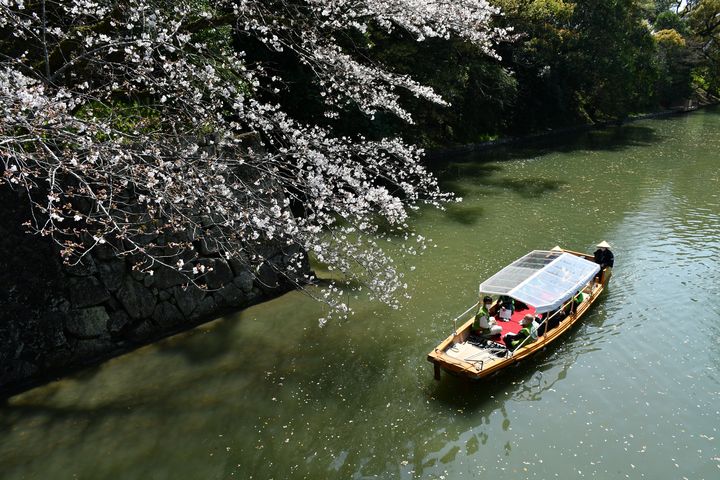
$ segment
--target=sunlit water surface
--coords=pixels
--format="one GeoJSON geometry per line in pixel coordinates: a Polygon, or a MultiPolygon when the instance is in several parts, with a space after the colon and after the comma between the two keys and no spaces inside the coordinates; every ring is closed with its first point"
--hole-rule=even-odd
{"type": "Polygon", "coordinates": [[[552,144],[481,153],[437,168],[443,185],[466,199],[444,212],[424,210],[414,219],[414,228],[438,246],[404,266],[413,300],[396,312],[349,294],[348,298],[356,313],[351,320],[317,326],[323,309],[301,293],[293,293],[11,399],[0,411],[0,477],[4,479],[108,479],[465,478],[720,479],[720,164],[720,110],[707,110],[684,116],[649,121],[563,139],[552,144]],[[580,325],[558,344],[529,362],[487,382],[471,384],[447,376],[437,383],[425,355],[452,330],[451,318],[474,302],[478,282],[529,250],[560,245],[589,252],[603,238],[613,244],[617,263],[609,290],[580,325]]]}

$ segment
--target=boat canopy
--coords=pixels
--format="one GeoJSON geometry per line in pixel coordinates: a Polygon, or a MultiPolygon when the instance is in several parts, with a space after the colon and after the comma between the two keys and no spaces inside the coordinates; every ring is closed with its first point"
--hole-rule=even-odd
{"type": "Polygon", "coordinates": [[[543,251],[537,250],[531,252],[507,266],[480,285],[480,293],[506,295],[534,307],[537,313],[552,311],[558,308],[586,285],[597,273],[600,269],[599,265],[584,258],[568,253],[560,251],[543,251]]]}

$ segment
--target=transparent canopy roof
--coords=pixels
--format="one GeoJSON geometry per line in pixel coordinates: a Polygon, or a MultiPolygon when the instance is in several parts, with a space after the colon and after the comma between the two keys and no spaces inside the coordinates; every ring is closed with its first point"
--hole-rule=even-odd
{"type": "Polygon", "coordinates": [[[567,253],[559,251],[542,251],[536,250],[520,258],[491,277],[480,285],[480,293],[506,295],[534,307],[537,313],[543,313],[557,309],[590,281],[600,269],[599,265],[583,258],[567,253]]]}

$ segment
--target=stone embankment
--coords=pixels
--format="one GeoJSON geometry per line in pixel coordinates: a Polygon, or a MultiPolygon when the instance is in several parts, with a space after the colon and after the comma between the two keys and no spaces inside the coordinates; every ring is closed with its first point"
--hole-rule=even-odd
{"type": "MultiPolygon", "coordinates": [[[[257,272],[250,272],[242,263],[224,260],[213,248],[202,245],[200,263],[212,269],[205,278],[207,290],[190,285],[185,277],[167,268],[158,268],[152,276],[133,271],[128,260],[115,256],[109,248],[98,248],[86,257],[82,265],[71,267],[63,265],[50,239],[26,234],[21,226],[30,212],[14,191],[0,188],[0,366],[0,396],[7,395],[65,373],[75,368],[92,364],[177,332],[185,330],[226,313],[244,308],[292,289],[296,286],[282,274],[291,256],[299,251],[298,247],[268,245],[263,257],[267,259],[257,272]]],[[[306,261],[303,274],[310,271],[306,261]]]]}

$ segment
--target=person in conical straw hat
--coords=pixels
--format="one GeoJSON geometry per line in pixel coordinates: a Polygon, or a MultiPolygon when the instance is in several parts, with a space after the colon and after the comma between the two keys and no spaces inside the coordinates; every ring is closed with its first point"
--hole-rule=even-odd
{"type": "Polygon", "coordinates": [[[603,241],[597,244],[597,249],[594,253],[595,262],[599,264],[602,268],[609,267],[613,267],[614,263],[614,255],[611,251],[609,242],[603,241]]]}

